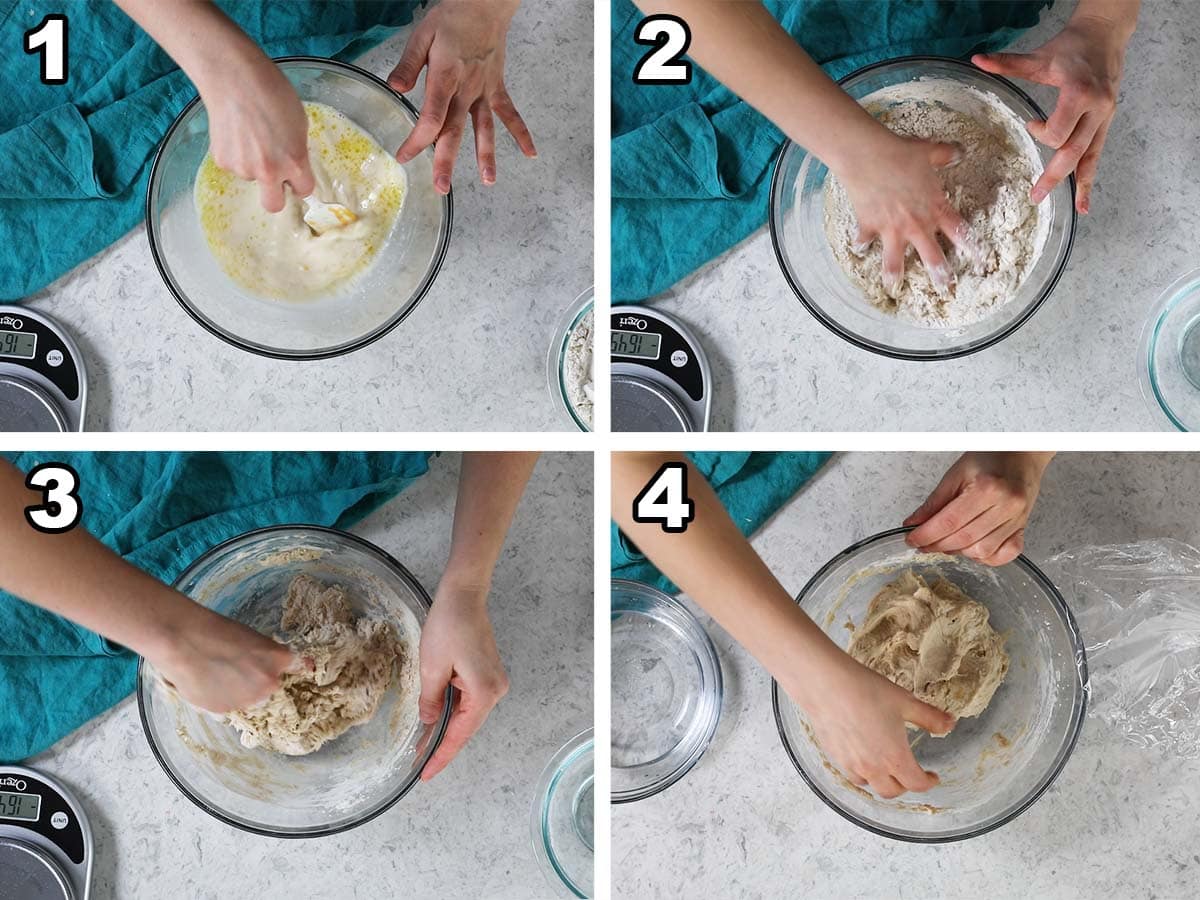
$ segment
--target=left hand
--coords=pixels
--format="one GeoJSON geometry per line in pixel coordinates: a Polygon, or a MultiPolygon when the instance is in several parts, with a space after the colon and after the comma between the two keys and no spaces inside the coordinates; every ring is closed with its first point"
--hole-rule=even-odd
{"type": "Polygon", "coordinates": [[[529,131],[507,91],[504,81],[505,50],[509,24],[520,0],[441,0],[414,30],[399,62],[387,79],[390,86],[403,94],[414,88],[421,69],[428,67],[424,101],[416,127],[395,154],[399,163],[407,163],[436,141],[433,164],[434,186],[441,195],[450,192],[453,169],[470,114],[474,130],[477,162],[482,183],[490,186],[496,181],[495,132],[493,113],[506,126],[527,158],[538,155],[529,131]]]}
{"type": "Polygon", "coordinates": [[[1038,204],[1063,180],[1074,171],[1077,183],[1076,208],[1081,215],[1089,212],[1092,187],[1096,177],[1100,157],[1115,113],[1126,48],[1133,29],[1099,17],[1075,16],[1061,32],[1041,47],[1029,53],[976,54],[971,61],[986,72],[1057,87],[1059,91],[1055,107],[1047,122],[1031,121],[1026,127],[1037,141],[1057,151],[1031,190],[1031,201],[1038,204]]]}
{"type": "Polygon", "coordinates": [[[421,688],[419,713],[422,724],[431,725],[442,715],[447,685],[460,691],[442,742],[421,773],[422,780],[428,780],[440,773],[464,747],[508,690],[509,684],[496,644],[486,607],[487,589],[455,587],[443,581],[439,586],[422,634],[420,645],[420,672],[421,688]]]}

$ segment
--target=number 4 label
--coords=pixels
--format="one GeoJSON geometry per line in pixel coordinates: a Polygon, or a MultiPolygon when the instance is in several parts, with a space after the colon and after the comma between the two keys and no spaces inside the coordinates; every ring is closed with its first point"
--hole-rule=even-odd
{"type": "Polygon", "coordinates": [[[661,14],[648,16],[639,23],[633,39],[638,43],[655,47],[642,58],[634,69],[633,80],[635,84],[644,85],[671,84],[690,84],[692,79],[692,65],[689,61],[681,59],[690,46],[691,34],[686,22],[674,15],[661,14]]]}
{"type": "Polygon", "coordinates": [[[695,503],[687,496],[687,468],[682,462],[664,463],[633,501],[633,518],[636,523],[659,523],[665,533],[683,533],[695,516],[695,503]]]}
{"type": "Polygon", "coordinates": [[[67,67],[68,21],[67,16],[60,14],[49,14],[35,27],[24,32],[24,51],[28,54],[41,53],[41,69],[40,80],[47,85],[61,85],[67,83],[68,73],[67,67]]]}
{"type": "Polygon", "coordinates": [[[78,473],[70,466],[64,463],[53,462],[40,465],[29,472],[25,484],[30,490],[42,491],[43,503],[26,507],[23,514],[34,529],[44,533],[58,534],[69,531],[77,525],[82,515],[82,502],[78,495],[79,481],[78,473]]]}

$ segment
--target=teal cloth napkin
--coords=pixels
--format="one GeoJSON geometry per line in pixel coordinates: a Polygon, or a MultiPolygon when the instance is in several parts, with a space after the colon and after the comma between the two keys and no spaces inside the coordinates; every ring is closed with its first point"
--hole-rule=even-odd
{"type": "MultiPolygon", "coordinates": [[[[59,10],[68,13],[68,84],[55,86],[39,82],[40,56],[22,53],[24,31],[37,25],[49,9],[21,0],[0,0],[0,82],[6,89],[0,108],[0,255],[0,300],[15,301],[33,293],[118,239],[142,219],[151,158],[173,119],[196,94],[193,85],[164,52],[110,0],[76,0],[59,10]]],[[[228,0],[219,4],[270,56],[311,55],[348,60],[357,57],[412,20],[419,0],[363,3],[305,0],[270,2],[228,0]]]]}
{"type": "MultiPolygon", "coordinates": [[[[630,0],[612,0],[612,297],[615,302],[638,302],[659,294],[766,223],[770,180],[774,159],[786,139],[775,126],[696,65],[690,85],[634,85],[631,72],[648,48],[632,39],[642,15],[630,0]]],[[[884,2],[880,0],[764,0],[771,14],[835,80],[879,60],[914,54],[960,57],[1000,49],[1037,22],[1040,11],[1052,0],[987,0],[884,2]]]]}
{"type": "MultiPolygon", "coordinates": [[[[811,479],[832,454],[827,452],[706,452],[687,454],[688,458],[714,489],[740,530],[748,537],[760,527],[811,479]]],[[[613,523],[611,527],[611,577],[643,582],[673,595],[680,590],[652,564],[613,523]]]]}
{"type": "MultiPolygon", "coordinates": [[[[124,558],[168,584],[207,549],[246,531],[274,524],[305,523],[345,529],[399,493],[428,470],[428,453],[152,453],[48,453],[3,454],[23,471],[50,460],[66,462],[80,474],[83,527],[124,558]]],[[[137,656],[90,631],[0,591],[0,718],[0,762],[15,762],[41,751],[134,690],[137,656]]]]}

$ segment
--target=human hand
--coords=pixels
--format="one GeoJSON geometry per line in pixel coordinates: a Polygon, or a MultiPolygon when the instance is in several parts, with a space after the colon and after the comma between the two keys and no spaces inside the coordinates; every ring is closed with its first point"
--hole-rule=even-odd
{"type": "Polygon", "coordinates": [[[1031,190],[1031,200],[1038,204],[1064,179],[1074,172],[1077,180],[1076,210],[1083,215],[1089,212],[1092,187],[1096,177],[1100,157],[1115,113],[1127,44],[1133,30],[1137,6],[1133,7],[1134,21],[1119,22],[1097,16],[1075,15],[1063,30],[1043,46],[1028,53],[977,54],[971,61],[986,72],[1057,87],[1059,92],[1055,108],[1047,121],[1030,121],[1026,127],[1037,141],[1057,151],[1031,190]]]}
{"type": "Polygon", "coordinates": [[[853,784],[866,786],[883,799],[892,799],[908,791],[924,792],[940,783],[937,774],[921,769],[911,750],[906,722],[943,736],[955,726],[954,717],[922,701],[839,650],[819,679],[810,678],[796,684],[794,691],[781,684],[808,715],[817,742],[823,751],[843,772],[853,784]]]}
{"type": "Polygon", "coordinates": [[[442,580],[420,639],[420,673],[421,687],[419,711],[421,723],[428,725],[435,723],[444,711],[446,686],[453,686],[459,693],[442,742],[421,773],[422,781],[431,779],[444,769],[482,725],[494,707],[508,691],[509,683],[501,661],[486,608],[487,588],[457,587],[442,580]]]}
{"type": "Polygon", "coordinates": [[[1053,454],[1041,453],[1000,452],[996,453],[965,453],[951,468],[922,505],[902,522],[906,526],[918,526],[906,536],[907,543],[925,552],[958,553],[987,565],[998,566],[1013,561],[1023,549],[1024,529],[1038,495],[1042,475],[1053,454]]]}
{"type": "Polygon", "coordinates": [[[859,224],[854,252],[863,253],[876,238],[881,241],[883,286],[889,296],[896,298],[904,282],[905,258],[909,245],[913,246],[923,262],[936,289],[944,295],[956,279],[937,238],[939,232],[945,234],[965,257],[976,264],[982,258],[982,250],[967,224],[950,204],[936,169],[954,165],[961,159],[962,149],[954,145],[900,137],[880,125],[871,148],[837,173],[845,188],[859,224]]]}
{"type": "Polygon", "coordinates": [[[448,194],[454,165],[470,114],[474,130],[477,162],[482,184],[494,185],[496,174],[494,114],[505,125],[526,157],[535,158],[537,153],[529,131],[507,91],[504,81],[505,48],[509,24],[520,0],[441,0],[414,30],[400,60],[388,78],[389,86],[402,93],[413,90],[422,67],[427,69],[424,101],[416,127],[395,154],[399,163],[407,163],[436,141],[433,164],[434,186],[439,193],[448,194]]]}

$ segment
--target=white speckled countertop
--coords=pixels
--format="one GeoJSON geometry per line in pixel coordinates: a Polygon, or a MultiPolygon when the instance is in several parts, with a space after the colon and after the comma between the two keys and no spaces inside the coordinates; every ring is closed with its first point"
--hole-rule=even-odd
{"type": "MultiPolygon", "coordinates": [[[[1090,215],[1081,218],[1069,266],[1049,300],[1020,331],[996,346],[960,360],[935,363],[893,361],[853,347],[822,327],[795,297],[781,273],[765,228],[650,303],[681,318],[694,329],[710,355],[716,380],[712,430],[761,431],[1037,431],[1146,430],[1162,427],[1146,408],[1139,389],[1138,341],[1151,306],[1170,283],[1199,264],[1194,237],[1200,230],[1200,181],[1186,174],[1196,170],[1195,122],[1200,121],[1200,96],[1195,89],[1200,68],[1193,51],[1193,36],[1200,27],[1200,4],[1186,0],[1152,0],[1143,5],[1140,26],[1129,48],[1119,107],[1102,159],[1090,215]]],[[[1075,4],[1061,1],[1015,47],[1029,50],[1056,32],[1075,4]]],[[[1020,82],[1046,112],[1051,109],[1055,90],[1020,82]]]]}
{"type": "MultiPolygon", "coordinates": [[[[511,898],[520,900],[555,896],[535,861],[528,822],[537,780],[556,750],[593,722],[593,620],[592,459],[590,454],[551,454],[540,459],[497,566],[490,606],[497,639],[512,687],[478,735],[441,776],[417,786],[393,808],[367,824],[340,835],[304,841],[265,838],[234,830],[199,810],[174,787],[150,753],[132,697],[28,763],[68,782],[88,809],[97,842],[93,900],[254,897],[263,900],[292,900],[299,897],[511,898]]],[[[398,557],[432,594],[447,553],[459,462],[456,454],[433,461],[430,473],[352,530],[398,557]]]]}
{"type": "MultiPolygon", "coordinates": [[[[454,227],[445,265],[426,297],[403,324],[378,342],[347,356],[319,362],[281,362],[237,350],[209,334],[187,315],[166,288],[154,265],[143,226],[31,298],[29,304],[58,318],[80,343],[91,376],[87,430],[192,431],[525,431],[574,430],[553,405],[546,384],[545,363],[554,325],[563,311],[593,282],[593,5],[569,0],[526,0],[513,20],[507,58],[507,85],[534,136],[540,157],[526,161],[502,127],[497,125],[498,181],[491,189],[479,185],[470,128],[460,152],[454,183],[454,227]]],[[[384,78],[398,59],[410,29],[403,30],[356,62],[384,78]]]]}
{"type": "MultiPolygon", "coordinates": [[[[614,897],[653,898],[688,895],[716,897],[915,898],[1177,898],[1195,896],[1196,845],[1200,835],[1194,811],[1200,802],[1200,763],[1169,759],[1133,747],[1090,717],[1071,759],[1050,790],[1019,818],[988,835],[951,845],[917,846],[874,836],[830,811],[799,777],[783,749],[774,722],[767,674],[716,625],[702,617],[718,648],[727,682],[722,719],[714,744],[684,780],[653,798],[613,808],[614,897]]],[[[1035,563],[1066,548],[1169,536],[1195,544],[1200,543],[1200,479],[1194,454],[1064,454],[1050,465],[1028,532],[1027,553],[1035,563]]],[[[754,545],[790,591],[797,592],[821,564],[857,540],[896,525],[923,500],[955,458],[953,454],[840,454],[754,538],[754,545]]]]}

